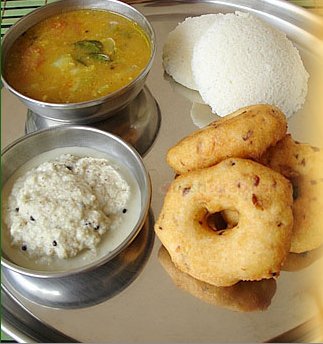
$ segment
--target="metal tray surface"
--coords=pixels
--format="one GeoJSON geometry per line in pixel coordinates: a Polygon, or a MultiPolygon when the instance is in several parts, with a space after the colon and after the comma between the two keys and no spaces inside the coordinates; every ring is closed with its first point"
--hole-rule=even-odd
{"type": "MultiPolygon", "coordinates": [[[[271,304],[267,310],[249,313],[235,312],[219,305],[208,303],[177,287],[163,267],[158,259],[158,252],[161,246],[160,241],[156,239],[149,260],[134,281],[119,293],[99,304],[79,309],[64,309],[44,307],[25,298],[13,288],[2,290],[3,314],[3,329],[18,341],[63,342],[73,341],[82,342],[246,342],[314,340],[312,326],[306,326],[316,313],[315,303],[310,292],[317,283],[323,283],[321,274],[317,274],[319,264],[319,260],[305,268],[294,272],[283,272],[277,281],[271,304]],[[310,330],[310,335],[303,333],[310,330]],[[281,336],[287,332],[288,336],[281,336]]],[[[191,94],[174,83],[165,76],[162,66],[162,48],[168,33],[185,17],[209,13],[226,12],[241,10],[252,12],[285,32],[294,42],[299,49],[306,66],[311,74],[313,65],[321,61],[320,54],[313,48],[318,46],[323,29],[316,17],[302,9],[282,1],[257,0],[187,1],[136,1],[134,6],[146,15],[153,26],[157,37],[157,54],[146,85],[158,103],[162,118],[160,130],[153,145],[143,160],[151,176],[153,187],[152,209],[155,217],[159,214],[167,188],[174,176],[165,161],[165,154],[168,148],[181,138],[197,128],[194,124],[191,117],[194,99],[191,94]]],[[[24,133],[27,109],[5,90],[2,90],[2,148],[24,133]]],[[[297,140],[315,144],[319,142],[320,133],[308,125],[310,112],[313,108],[312,98],[310,94],[304,109],[289,119],[289,130],[297,140]]],[[[313,93],[315,75],[309,90],[313,93]]]]}

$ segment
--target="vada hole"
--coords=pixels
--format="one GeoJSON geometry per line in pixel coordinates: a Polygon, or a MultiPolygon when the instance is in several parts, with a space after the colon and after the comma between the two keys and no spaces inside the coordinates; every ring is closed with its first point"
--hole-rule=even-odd
{"type": "Polygon", "coordinates": [[[225,230],[230,229],[231,229],[237,225],[239,221],[239,213],[235,210],[225,210],[211,214],[207,214],[206,217],[206,223],[209,228],[214,231],[218,232],[218,234],[222,235],[225,230]]]}

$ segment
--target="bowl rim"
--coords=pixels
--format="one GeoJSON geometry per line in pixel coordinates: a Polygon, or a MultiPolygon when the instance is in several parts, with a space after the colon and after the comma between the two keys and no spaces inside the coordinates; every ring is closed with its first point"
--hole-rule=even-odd
{"type": "MultiPolygon", "coordinates": [[[[148,62],[143,70],[129,83],[113,92],[101,97],[86,101],[69,103],[58,103],[41,101],[27,96],[19,92],[12,86],[7,81],[4,75],[4,71],[5,57],[2,48],[1,55],[1,80],[3,85],[10,91],[19,98],[31,103],[35,103],[39,106],[49,108],[65,110],[77,108],[83,108],[98,105],[116,97],[120,94],[126,93],[127,89],[131,88],[138,82],[145,78],[145,77],[149,72],[152,66],[156,53],[157,48],[156,43],[156,34],[151,24],[143,14],[134,7],[124,2],[117,0],[105,0],[108,2],[117,3],[133,11],[143,19],[148,28],[151,33],[151,37],[146,37],[149,39],[151,47],[151,55],[148,62]]],[[[59,0],[48,4],[47,4],[34,10],[22,17],[14,24],[10,27],[3,37],[1,45],[3,46],[10,37],[15,29],[21,25],[32,16],[34,16],[50,7],[58,7],[68,1],[73,1],[71,0],[59,0]]],[[[96,7],[86,7],[86,2],[82,2],[81,6],[65,11],[67,12],[75,10],[88,9],[107,11],[107,10],[96,7]]],[[[120,13],[111,11],[112,12],[121,15],[137,23],[141,28],[142,26],[134,20],[120,13]]],[[[43,19],[33,24],[30,28],[43,20],[43,19]]],[[[21,36],[19,35],[12,44],[21,36]]]]}
{"type": "MultiPolygon", "coordinates": [[[[144,195],[145,204],[141,209],[139,217],[134,227],[122,242],[111,251],[100,258],[87,263],[85,265],[67,270],[50,271],[42,270],[34,270],[30,268],[23,267],[13,262],[1,255],[1,266],[6,268],[16,273],[31,277],[42,278],[60,278],[90,271],[106,263],[114,258],[130,245],[133,240],[134,240],[141,230],[146,220],[149,213],[152,195],[152,188],[150,176],[143,162],[142,158],[136,150],[135,148],[118,136],[102,130],[91,127],[79,125],[71,125],[67,124],[54,127],[51,127],[30,133],[17,139],[7,146],[1,151],[1,161],[3,156],[3,155],[17,145],[35,136],[45,134],[52,131],[71,130],[90,131],[97,134],[106,136],[120,144],[128,150],[134,158],[139,167],[143,177],[146,188],[144,195]]],[[[4,185],[5,184],[1,184],[1,191],[4,185]]]]}

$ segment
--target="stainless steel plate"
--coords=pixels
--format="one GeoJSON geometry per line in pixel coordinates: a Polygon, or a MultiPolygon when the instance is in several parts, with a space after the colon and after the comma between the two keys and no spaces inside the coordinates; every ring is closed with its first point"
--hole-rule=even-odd
{"type": "MultiPolygon", "coordinates": [[[[127,289],[110,299],[97,305],[80,309],[71,309],[57,310],[35,304],[12,290],[13,304],[20,310],[19,317],[5,318],[4,327],[12,330],[12,324],[15,324],[16,339],[23,341],[26,336],[33,334],[34,340],[49,341],[59,334],[80,342],[259,342],[277,338],[288,331],[287,341],[295,341],[304,338],[299,330],[290,331],[296,327],[300,328],[312,318],[316,311],[310,291],[316,283],[323,283],[321,274],[317,274],[319,261],[295,272],[283,272],[277,281],[277,288],[268,310],[254,313],[240,313],[206,302],[177,287],[158,260],[160,242],[156,239],[149,261],[136,279],[127,289]],[[48,331],[37,333],[35,319],[43,325],[48,331]]],[[[168,148],[196,128],[190,115],[193,104],[189,97],[184,96],[174,88],[164,75],[161,58],[162,48],[168,33],[185,17],[207,13],[230,12],[237,10],[250,11],[287,33],[299,49],[307,68],[312,75],[308,100],[303,110],[291,118],[289,122],[290,131],[296,139],[316,144],[321,133],[307,125],[311,120],[315,90],[315,75],[313,65],[322,60],[316,51],[319,41],[318,36],[323,30],[318,21],[305,11],[284,1],[254,0],[188,1],[149,1],[137,2],[135,7],[145,14],[155,30],[157,38],[157,48],[156,59],[147,81],[147,86],[159,104],[162,117],[162,124],[157,138],[152,148],[143,160],[152,178],[153,190],[152,208],[156,218],[159,213],[167,187],[174,177],[172,172],[165,162],[165,154],[168,148]]],[[[3,145],[7,144],[17,137],[23,135],[26,109],[4,91],[3,100],[2,133],[3,145]]],[[[5,314],[13,314],[12,308],[5,302],[5,314]]]]}

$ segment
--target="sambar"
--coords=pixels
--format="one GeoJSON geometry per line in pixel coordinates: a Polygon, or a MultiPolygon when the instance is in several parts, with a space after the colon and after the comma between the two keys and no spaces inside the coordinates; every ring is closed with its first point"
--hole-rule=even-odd
{"type": "Polygon", "coordinates": [[[27,30],[17,39],[9,50],[5,61],[4,74],[9,84],[19,92],[30,98],[50,103],[76,103],[95,99],[109,94],[125,86],[138,76],[148,63],[152,53],[151,44],[145,32],[137,23],[121,15],[109,11],[101,10],[83,9],[66,12],[56,15],[44,20],[27,30]]]}

